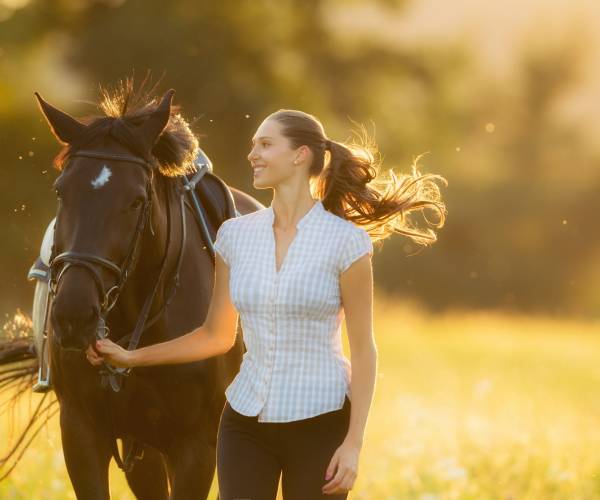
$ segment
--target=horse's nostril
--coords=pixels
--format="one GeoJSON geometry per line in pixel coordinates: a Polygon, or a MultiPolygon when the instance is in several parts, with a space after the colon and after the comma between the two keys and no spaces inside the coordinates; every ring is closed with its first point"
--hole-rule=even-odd
{"type": "Polygon", "coordinates": [[[61,348],[69,350],[80,350],[84,349],[89,345],[90,339],[94,339],[98,314],[97,309],[91,307],[87,308],[83,311],[76,309],[66,312],[62,311],[54,317],[57,328],[57,335],[61,348]]]}
{"type": "Polygon", "coordinates": [[[57,314],[55,319],[62,332],[67,335],[84,331],[94,328],[98,318],[98,312],[94,307],[90,307],[85,313],[78,311],[71,311],[70,314],[57,314]]]}

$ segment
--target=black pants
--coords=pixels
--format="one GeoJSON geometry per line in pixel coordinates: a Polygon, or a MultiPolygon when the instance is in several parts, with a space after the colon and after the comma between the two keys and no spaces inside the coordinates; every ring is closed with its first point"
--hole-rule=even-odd
{"type": "Polygon", "coordinates": [[[217,470],[220,500],[275,500],[280,474],[282,475],[282,492],[285,500],[313,500],[317,499],[342,500],[347,498],[347,494],[326,495],[320,490],[329,481],[325,479],[326,470],[335,451],[343,441],[347,433],[350,416],[350,402],[346,396],[343,408],[305,419],[284,423],[258,422],[258,416],[249,417],[238,413],[226,402],[219,424],[217,448],[217,470]]]}

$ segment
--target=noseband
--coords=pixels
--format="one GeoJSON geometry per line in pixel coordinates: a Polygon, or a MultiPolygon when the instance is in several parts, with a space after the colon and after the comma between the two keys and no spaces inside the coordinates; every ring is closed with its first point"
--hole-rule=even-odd
{"type": "MultiPolygon", "coordinates": [[[[133,163],[142,166],[147,173],[146,198],[124,261],[120,265],[104,257],[89,253],[73,251],[63,252],[55,256],[56,242],[54,238],[50,260],[49,289],[54,299],[60,280],[71,266],[79,266],[90,272],[98,289],[101,299],[101,306],[95,338],[100,339],[109,336],[109,329],[106,323],[106,317],[116,303],[126,281],[135,267],[139,255],[144,229],[151,216],[153,170],[151,162],[136,156],[123,154],[114,154],[90,150],[79,150],[70,157],[84,157],[133,163]],[[99,267],[107,270],[117,278],[115,284],[106,292],[99,267]],[[58,268],[62,266],[57,275],[58,268]]],[[[186,226],[184,202],[185,188],[179,190],[181,218],[181,241],[175,272],[170,283],[170,287],[165,296],[165,301],[159,310],[151,319],[147,320],[152,303],[166,272],[173,229],[169,199],[167,194],[167,207],[168,233],[165,254],[153,289],[146,299],[132,333],[126,335],[118,340],[118,344],[124,344],[129,338],[128,351],[137,347],[142,333],[159,319],[171,300],[179,283],[179,273],[186,242],[186,226]]],[[[108,382],[114,391],[118,392],[121,388],[123,377],[129,375],[131,368],[114,367],[104,361],[101,373],[104,388],[108,382]]],[[[53,230],[56,234],[56,222],[53,230]]]]}

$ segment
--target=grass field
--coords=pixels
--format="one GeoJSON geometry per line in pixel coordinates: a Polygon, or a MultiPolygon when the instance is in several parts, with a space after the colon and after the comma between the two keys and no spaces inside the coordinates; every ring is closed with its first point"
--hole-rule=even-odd
{"type": "MultiPolygon", "coordinates": [[[[524,499],[600,499],[600,353],[600,324],[489,313],[459,313],[434,316],[378,297],[374,320],[379,351],[379,377],[356,484],[349,498],[369,500],[416,499],[420,500],[477,499],[519,500],[524,499]]],[[[74,499],[64,465],[57,422],[56,417],[38,437],[10,478],[0,484],[0,499],[74,499]]],[[[113,461],[110,470],[112,499],[132,499],[123,476],[113,461]]],[[[8,435],[8,424],[5,418],[0,424],[3,437],[8,435]]]]}

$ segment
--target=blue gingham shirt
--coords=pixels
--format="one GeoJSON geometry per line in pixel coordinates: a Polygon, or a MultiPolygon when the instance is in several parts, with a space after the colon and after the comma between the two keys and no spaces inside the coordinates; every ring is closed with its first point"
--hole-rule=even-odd
{"type": "Polygon", "coordinates": [[[341,329],[344,314],[341,302],[339,276],[357,259],[373,250],[371,239],[364,229],[327,211],[319,199],[297,224],[297,232],[288,249],[280,269],[276,272],[275,237],[273,232],[274,212],[272,206],[226,221],[220,226],[214,246],[230,269],[230,297],[240,316],[246,348],[239,372],[224,393],[234,410],[248,416],[257,416],[260,422],[284,422],[302,419],[342,408],[346,394],[350,399],[350,361],[342,354],[341,329]]]}

